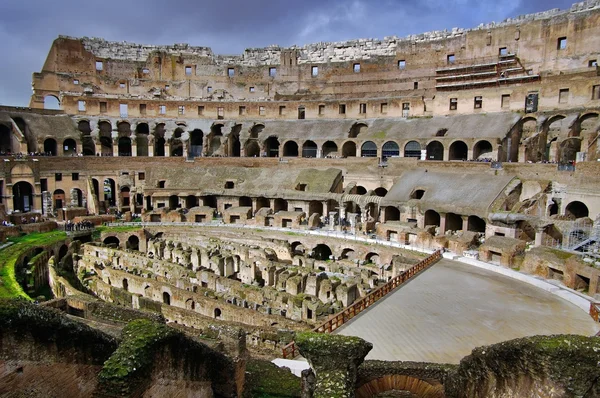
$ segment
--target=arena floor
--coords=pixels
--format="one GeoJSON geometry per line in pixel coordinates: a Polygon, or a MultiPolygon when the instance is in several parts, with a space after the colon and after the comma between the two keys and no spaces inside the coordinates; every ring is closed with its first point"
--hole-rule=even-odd
{"type": "Polygon", "coordinates": [[[545,291],[495,273],[452,261],[443,259],[435,265],[352,321],[340,328],[337,334],[357,336],[373,343],[374,347],[366,359],[417,361],[444,363],[457,363],[474,348],[516,338],[540,334],[573,334],[594,335],[600,328],[585,312],[568,302],[545,291]]]}

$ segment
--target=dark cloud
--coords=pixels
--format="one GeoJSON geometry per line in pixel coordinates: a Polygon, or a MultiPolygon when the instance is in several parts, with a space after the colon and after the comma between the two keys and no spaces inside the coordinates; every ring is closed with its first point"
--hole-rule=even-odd
{"type": "Polygon", "coordinates": [[[159,44],[186,43],[212,47],[215,52],[229,54],[239,53],[249,47],[262,47],[272,44],[287,46],[295,44],[300,45],[320,41],[337,41],[367,37],[401,36],[456,27],[474,27],[480,24],[553,8],[567,9],[571,6],[572,0],[505,0],[501,2],[489,0],[316,0],[289,1],[277,0],[176,0],[155,2],[151,0],[141,1],[113,0],[92,1],[58,0],[4,0],[0,6],[0,48],[2,56],[0,63],[0,104],[26,106],[29,100],[32,73],[40,70],[53,40],[59,35],[101,37],[109,40],[159,44]]]}

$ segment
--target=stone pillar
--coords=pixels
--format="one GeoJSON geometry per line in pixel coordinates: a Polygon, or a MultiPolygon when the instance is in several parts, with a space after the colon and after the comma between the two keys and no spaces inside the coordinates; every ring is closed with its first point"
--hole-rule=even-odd
{"type": "Polygon", "coordinates": [[[473,160],[473,148],[469,148],[468,151],[467,156],[467,160],[473,160]]]}
{"type": "Polygon", "coordinates": [[[317,147],[316,159],[317,158],[322,158],[323,156],[322,148],[317,147]]]}
{"type": "Polygon", "coordinates": [[[33,196],[33,206],[32,206],[34,211],[42,211],[43,208],[42,203],[42,194],[40,193],[34,193],[33,196]]]}
{"type": "Polygon", "coordinates": [[[448,161],[449,159],[449,146],[444,146],[443,155],[443,161],[448,161]]]}
{"type": "Polygon", "coordinates": [[[113,141],[113,156],[120,156],[119,153],[118,142],[113,141]]]}
{"type": "Polygon", "coordinates": [[[535,240],[534,245],[536,247],[541,246],[543,241],[544,228],[543,227],[541,228],[536,228],[535,240]]]}
{"type": "Polygon", "coordinates": [[[131,155],[132,157],[136,157],[137,155],[137,140],[135,136],[134,137],[129,139],[131,139],[131,155]]]}
{"type": "Polygon", "coordinates": [[[53,213],[54,209],[53,208],[53,204],[52,195],[49,191],[45,191],[43,192],[42,193],[42,213],[46,215],[46,214],[53,213]]]}
{"type": "Polygon", "coordinates": [[[353,398],[355,394],[358,367],[363,363],[365,357],[372,348],[372,344],[357,337],[351,337],[308,332],[296,333],[295,343],[298,347],[301,355],[307,359],[316,377],[312,398],[339,397],[353,398]]]}
{"type": "Polygon", "coordinates": [[[462,220],[462,231],[464,232],[468,231],[468,216],[461,216],[462,220]]]}
{"type": "Polygon", "coordinates": [[[95,142],[95,154],[100,154],[101,156],[102,152],[102,146],[100,142],[95,142]]]}
{"type": "Polygon", "coordinates": [[[440,220],[439,235],[444,235],[446,231],[446,213],[440,213],[440,220]]]}
{"type": "Polygon", "coordinates": [[[166,157],[170,157],[171,149],[171,143],[167,141],[164,146],[164,156],[166,157]]]}
{"type": "MultiPolygon", "coordinates": [[[[520,145],[518,149],[518,162],[523,163],[526,161],[526,146],[524,145],[520,145]]],[[[518,145],[518,143],[513,143],[516,145],[518,145]]]]}

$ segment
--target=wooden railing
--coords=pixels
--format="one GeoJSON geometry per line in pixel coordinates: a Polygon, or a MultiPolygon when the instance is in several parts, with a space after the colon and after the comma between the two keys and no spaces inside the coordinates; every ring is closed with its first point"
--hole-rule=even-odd
{"type": "MultiPolygon", "coordinates": [[[[437,262],[442,256],[442,251],[438,250],[409,269],[401,273],[383,285],[352,304],[330,318],[313,329],[314,332],[321,333],[331,333],[346,323],[394,290],[409,280],[420,272],[437,262]]],[[[299,350],[293,341],[282,349],[284,359],[289,358],[293,358],[299,355],[299,350]]]]}
{"type": "Polygon", "coordinates": [[[590,311],[589,313],[592,318],[597,322],[600,322],[600,302],[594,302],[590,303],[590,311]]]}

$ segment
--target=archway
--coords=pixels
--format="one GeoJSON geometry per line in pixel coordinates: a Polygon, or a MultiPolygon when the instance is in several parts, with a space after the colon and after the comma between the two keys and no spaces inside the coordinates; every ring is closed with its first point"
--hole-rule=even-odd
{"type": "Polygon", "coordinates": [[[385,160],[391,157],[399,157],[400,153],[399,147],[397,143],[393,141],[388,141],[383,145],[382,152],[382,156],[383,160],[385,160]]]}
{"type": "Polygon", "coordinates": [[[476,160],[488,159],[492,160],[494,158],[493,153],[493,148],[491,143],[485,140],[483,140],[476,143],[473,150],[473,159],[476,160]]]}
{"type": "Polygon", "coordinates": [[[165,134],[166,132],[164,124],[160,123],[155,127],[154,132],[154,155],[158,157],[165,157],[165,144],[166,146],[165,134]]]}
{"type": "Polygon", "coordinates": [[[332,141],[326,141],[323,145],[322,149],[323,157],[329,157],[336,156],[338,151],[338,146],[332,141]]]}
{"type": "Polygon", "coordinates": [[[204,134],[202,130],[198,129],[194,129],[190,134],[190,138],[189,155],[191,157],[201,157],[202,155],[204,134]]]}
{"type": "Polygon", "coordinates": [[[93,177],[92,181],[94,193],[94,197],[95,196],[97,201],[99,202],[100,200],[100,196],[99,183],[97,179],[93,177]]]}
{"type": "Polygon", "coordinates": [[[65,205],[65,193],[62,189],[58,189],[53,192],[53,198],[54,208],[56,209],[63,208],[65,205]]]}
{"type": "Polygon", "coordinates": [[[451,144],[451,145],[449,149],[449,160],[467,160],[468,156],[468,148],[466,144],[464,142],[460,141],[456,141],[451,144]]]}
{"type": "Polygon", "coordinates": [[[77,154],[77,147],[76,143],[74,139],[69,138],[63,141],[63,155],[66,156],[72,156],[77,154]]]}
{"type": "Polygon", "coordinates": [[[366,141],[361,147],[361,157],[377,157],[377,147],[375,143],[371,141],[366,141]]]}
{"type": "Polygon", "coordinates": [[[565,209],[565,215],[572,219],[577,219],[585,217],[589,217],[589,211],[587,206],[583,202],[577,201],[573,201],[568,204],[565,209]]]}
{"type": "Polygon", "coordinates": [[[174,210],[180,207],[179,198],[177,195],[173,195],[169,196],[169,208],[170,210],[174,210]]]}
{"type": "Polygon", "coordinates": [[[12,134],[10,128],[4,124],[0,124],[0,154],[5,155],[3,154],[8,154],[13,152],[12,147],[12,134]]]}
{"type": "Polygon", "coordinates": [[[128,137],[120,137],[118,141],[118,156],[131,156],[132,147],[131,144],[131,139],[128,137]]]}
{"type": "Polygon", "coordinates": [[[77,206],[78,207],[83,207],[83,193],[80,189],[76,188],[72,188],[71,191],[71,204],[73,204],[77,206]]]}
{"type": "Polygon", "coordinates": [[[427,145],[426,149],[427,153],[426,158],[428,160],[436,160],[440,161],[443,160],[444,150],[444,146],[438,141],[432,141],[427,145]]]}
{"type": "Polygon", "coordinates": [[[135,235],[131,235],[128,239],[127,243],[128,249],[132,250],[139,251],[139,237],[135,235]]]}
{"type": "Polygon", "coordinates": [[[486,221],[481,218],[477,216],[469,216],[468,219],[468,231],[476,232],[481,233],[485,233],[486,231],[486,221]]]}
{"type": "Polygon", "coordinates": [[[113,154],[112,128],[111,124],[105,121],[101,121],[98,125],[99,129],[99,139],[101,146],[101,156],[112,156],[113,154]]]}
{"type": "Polygon", "coordinates": [[[163,303],[167,305],[171,305],[171,295],[167,292],[163,292],[163,303]]]}
{"type": "Polygon", "coordinates": [[[68,248],[66,244],[63,244],[60,248],[58,253],[57,262],[58,263],[66,256],[68,252],[68,248]]]}
{"type": "Polygon", "coordinates": [[[222,152],[221,148],[223,136],[223,130],[222,132],[224,126],[221,124],[216,124],[211,127],[211,132],[207,138],[208,152],[207,150],[208,155],[215,155],[222,152]]]}
{"type": "Polygon", "coordinates": [[[111,245],[115,247],[119,247],[120,243],[120,240],[115,236],[107,236],[103,241],[104,244],[109,246],[111,245]]]}
{"type": "Polygon", "coordinates": [[[221,319],[222,315],[222,310],[218,308],[215,308],[214,311],[214,318],[217,319],[221,319]]]}
{"type": "Polygon", "coordinates": [[[356,157],[357,148],[355,143],[351,141],[350,141],[343,143],[342,150],[342,155],[344,158],[349,157],[356,157]]]}
{"type": "Polygon", "coordinates": [[[126,207],[130,206],[131,203],[130,198],[130,188],[127,186],[122,186],[120,192],[121,196],[121,200],[122,206],[126,207]]]}
{"type": "Polygon", "coordinates": [[[26,212],[32,211],[34,209],[33,204],[33,194],[34,190],[31,184],[25,181],[21,181],[13,185],[13,208],[15,211],[26,212]]]}
{"type": "Polygon", "coordinates": [[[368,128],[367,124],[361,123],[355,123],[351,128],[348,135],[348,138],[356,138],[361,134],[365,134],[368,128]]]}
{"type": "Polygon", "coordinates": [[[379,254],[374,252],[369,252],[365,257],[365,261],[368,263],[378,264],[379,262],[379,254]]]}
{"type": "Polygon", "coordinates": [[[463,228],[463,223],[462,218],[460,215],[453,213],[447,213],[446,216],[446,231],[461,231],[463,228]]]}
{"type": "Polygon", "coordinates": [[[262,197],[258,197],[256,201],[256,209],[257,211],[262,208],[270,208],[270,200],[266,198],[262,197]]]}
{"type": "Polygon", "coordinates": [[[332,251],[330,247],[328,245],[324,244],[319,244],[312,250],[313,258],[316,260],[325,261],[329,260],[332,255],[332,251]]]}
{"type": "Polygon", "coordinates": [[[345,248],[344,250],[343,248],[341,255],[340,254],[340,259],[344,259],[353,260],[356,258],[356,253],[353,249],[349,248],[345,248]]]}
{"type": "Polygon", "coordinates": [[[267,157],[279,157],[279,148],[280,144],[278,138],[273,136],[268,138],[265,142],[265,146],[266,154],[267,157]]]}
{"type": "Polygon", "coordinates": [[[323,215],[323,203],[319,201],[311,201],[309,204],[309,217],[316,213],[320,215],[323,215]]]}
{"type": "Polygon", "coordinates": [[[379,187],[374,190],[375,195],[380,197],[384,197],[387,195],[388,191],[388,190],[382,187],[379,187]]]}
{"type": "Polygon", "coordinates": [[[44,109],[51,110],[59,110],[61,109],[60,102],[58,98],[52,95],[47,95],[44,99],[44,109]]]}
{"type": "Polygon", "coordinates": [[[284,144],[283,149],[283,156],[286,157],[297,157],[299,152],[298,151],[298,145],[296,142],[292,141],[288,141],[284,144]]]}
{"type": "Polygon", "coordinates": [[[108,202],[109,206],[115,206],[116,202],[116,185],[114,180],[109,178],[104,180],[103,185],[104,196],[104,200],[108,202]]]}
{"type": "Polygon", "coordinates": [[[258,139],[259,134],[264,130],[265,126],[262,124],[257,124],[252,127],[250,131],[250,138],[253,139],[258,139]]]}
{"type": "Polygon", "coordinates": [[[305,253],[305,248],[303,244],[301,242],[297,241],[291,243],[291,250],[293,254],[304,255],[305,253]]]}
{"type": "Polygon", "coordinates": [[[310,141],[306,141],[303,145],[302,152],[302,157],[305,158],[316,158],[317,156],[317,144],[312,141],[308,140],[310,141]]]}
{"type": "Polygon", "coordinates": [[[400,221],[400,212],[398,208],[393,206],[386,206],[385,211],[385,220],[386,222],[391,221],[400,221]]]}
{"type": "Polygon", "coordinates": [[[195,302],[194,300],[190,298],[191,299],[186,300],[185,304],[185,308],[188,310],[195,310],[195,302]]]}
{"type": "Polygon", "coordinates": [[[198,206],[198,198],[194,195],[188,195],[185,200],[185,207],[186,209],[190,209],[198,206]]]}
{"type": "Polygon", "coordinates": [[[148,137],[150,132],[149,127],[147,123],[139,123],[136,127],[136,156],[148,156],[149,152],[148,147],[148,137]]]}
{"type": "Polygon", "coordinates": [[[51,138],[47,138],[44,142],[44,153],[51,156],[56,156],[57,154],[57,143],[55,139],[51,138]]]}
{"type": "Polygon", "coordinates": [[[274,200],[274,212],[276,213],[280,211],[288,211],[288,201],[284,199],[280,198],[278,198],[274,200]]]}
{"type": "Polygon", "coordinates": [[[129,287],[128,285],[128,281],[125,277],[122,281],[122,286],[123,290],[128,291],[129,287]]]}
{"type": "Polygon", "coordinates": [[[405,145],[404,150],[404,157],[408,157],[421,158],[421,145],[416,141],[410,141],[405,145]]]}
{"type": "Polygon", "coordinates": [[[433,210],[428,210],[425,212],[424,219],[424,225],[427,226],[435,226],[439,227],[440,225],[441,218],[439,213],[433,210]]]}
{"type": "Polygon", "coordinates": [[[571,163],[576,161],[577,153],[581,151],[581,139],[578,137],[572,137],[574,138],[569,138],[565,140],[560,143],[560,163],[571,163]]]}

